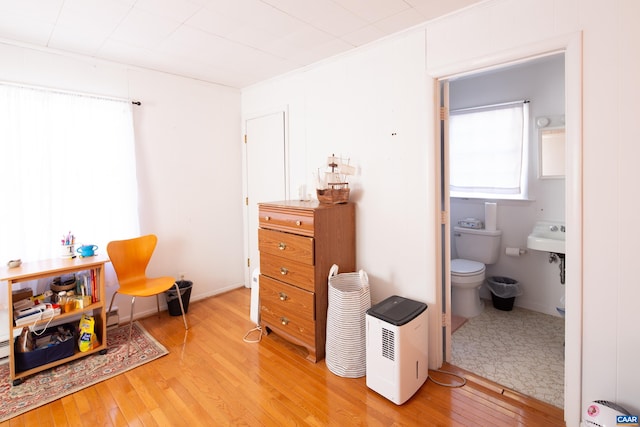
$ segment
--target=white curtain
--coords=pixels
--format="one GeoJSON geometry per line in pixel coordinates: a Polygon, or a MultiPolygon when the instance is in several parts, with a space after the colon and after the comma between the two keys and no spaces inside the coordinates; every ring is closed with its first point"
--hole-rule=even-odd
{"type": "Polygon", "coordinates": [[[450,141],[450,188],[452,197],[524,198],[527,196],[528,157],[528,103],[521,102],[451,112],[449,129],[450,141]]]}
{"type": "Polygon", "coordinates": [[[135,149],[131,103],[126,101],[10,85],[0,84],[0,179],[2,195],[0,214],[0,262],[20,258],[24,261],[60,257],[62,237],[70,233],[76,236],[76,244],[95,244],[99,246],[98,253],[106,254],[106,242],[117,238],[132,237],[139,234],[135,149]]]}

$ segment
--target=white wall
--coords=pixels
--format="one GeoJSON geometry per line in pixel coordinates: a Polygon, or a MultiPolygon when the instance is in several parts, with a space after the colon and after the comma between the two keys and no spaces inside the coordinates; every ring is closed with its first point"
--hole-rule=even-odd
{"type": "MultiPolygon", "coordinates": [[[[185,278],[194,282],[192,301],[243,285],[243,274],[241,141],[240,132],[240,94],[237,90],[161,73],[52,52],[0,44],[0,80],[140,100],[142,105],[134,108],[141,223],[141,233],[157,233],[159,241],[148,270],[148,274],[176,276],[178,272],[186,272],[185,278]]],[[[156,311],[154,297],[136,300],[136,316],[156,311]]],[[[129,318],[129,300],[123,296],[119,303],[121,320],[129,318]]],[[[107,282],[109,297],[113,290],[114,281],[107,282]]],[[[117,209],[117,206],[104,206],[103,209],[117,209]]],[[[102,246],[98,253],[106,253],[102,246]]]]}
{"type": "MultiPolygon", "coordinates": [[[[570,323],[569,333],[582,332],[582,337],[568,336],[567,358],[572,371],[567,379],[567,425],[578,425],[582,403],[597,399],[609,399],[627,407],[633,413],[640,413],[640,369],[636,361],[640,348],[640,336],[637,331],[640,315],[636,307],[640,292],[635,275],[635,248],[640,232],[628,227],[639,210],[635,187],[640,177],[638,135],[640,131],[637,103],[640,93],[639,26],[634,22],[640,14],[640,2],[633,0],[500,0],[483,3],[426,25],[426,59],[422,47],[425,33],[419,29],[326,62],[314,68],[243,89],[243,113],[287,103],[290,109],[292,161],[305,163],[308,171],[292,178],[292,189],[331,151],[350,155],[362,169],[356,181],[358,209],[358,267],[369,271],[375,300],[395,292],[433,303],[436,281],[433,275],[435,190],[433,186],[433,113],[434,87],[432,78],[494,64],[519,52],[532,53],[582,35],[582,53],[571,40],[571,57],[582,58],[582,91],[569,88],[566,93],[579,100],[582,93],[582,124],[573,133],[581,137],[582,158],[570,159],[576,170],[582,169],[582,192],[579,183],[571,182],[571,192],[583,207],[568,205],[568,213],[579,218],[577,230],[571,230],[573,241],[582,241],[582,270],[575,271],[572,305],[566,309],[581,310],[583,325],[570,323]]],[[[579,313],[572,322],[581,322],[579,313]]]]}
{"type": "MultiPolygon", "coordinates": [[[[486,62],[510,49],[528,48],[574,31],[581,31],[583,36],[582,115],[583,226],[581,230],[567,230],[582,235],[583,270],[577,274],[581,279],[583,325],[581,360],[569,359],[567,366],[581,366],[581,403],[596,399],[606,399],[618,402],[635,413],[640,412],[638,387],[640,372],[636,361],[640,343],[636,326],[640,316],[631,304],[640,294],[636,282],[631,279],[634,269],[631,258],[639,232],[623,228],[632,213],[638,210],[638,201],[633,196],[632,182],[637,181],[639,172],[631,159],[637,158],[638,149],[633,137],[638,133],[638,122],[631,117],[640,87],[636,76],[640,68],[638,43],[640,31],[631,16],[637,17],[640,10],[638,2],[623,0],[610,2],[592,0],[588,1],[502,1],[490,2],[429,27],[428,61],[434,68],[486,62]],[[456,37],[451,37],[452,28],[456,28],[456,37]],[[447,43],[437,42],[446,37],[447,43]]],[[[570,401],[567,415],[568,425],[575,425],[580,412],[570,401]]],[[[570,334],[567,343],[576,339],[570,334]]],[[[573,211],[580,207],[566,206],[573,211]]],[[[581,301],[574,301],[575,310],[581,301]]]]}
{"type": "Polygon", "coordinates": [[[581,23],[585,27],[584,80],[585,92],[584,115],[584,246],[584,325],[585,337],[583,370],[584,374],[584,400],[590,400],[603,395],[616,400],[635,414],[640,413],[640,368],[637,362],[640,351],[640,312],[636,303],[640,300],[640,287],[636,278],[639,230],[629,226],[640,209],[640,203],[636,196],[640,173],[637,161],[640,157],[638,108],[637,104],[640,94],[640,28],[636,19],[640,14],[640,2],[629,0],[591,2],[588,7],[580,6],[581,23]]]}
{"type": "Polygon", "coordinates": [[[286,105],[289,112],[289,141],[291,188],[295,191],[301,184],[315,192],[314,172],[324,166],[327,156],[333,153],[351,158],[351,163],[358,168],[358,174],[351,180],[352,200],[356,202],[357,268],[367,271],[370,280],[373,303],[395,294],[430,303],[435,301],[435,269],[434,210],[426,200],[434,200],[434,150],[428,145],[426,117],[433,117],[433,105],[426,96],[426,81],[424,73],[425,47],[423,33],[418,32],[395,38],[333,61],[328,61],[313,68],[243,90],[242,105],[244,115],[286,105]]]}
{"type": "MultiPolygon", "coordinates": [[[[565,221],[565,179],[539,179],[538,174],[538,130],[535,125],[535,117],[564,115],[564,55],[554,55],[486,73],[482,73],[451,80],[450,85],[450,109],[456,109],[526,99],[530,100],[529,109],[531,119],[529,157],[529,201],[490,200],[498,203],[498,227],[502,232],[500,256],[495,264],[487,266],[487,276],[505,276],[517,279],[523,290],[523,295],[516,298],[515,305],[551,315],[559,316],[557,309],[564,294],[565,285],[561,284],[559,263],[548,263],[549,253],[531,250],[519,257],[505,256],[505,247],[519,247],[525,250],[527,237],[538,219],[565,221]]],[[[484,219],[484,199],[451,199],[450,217],[452,226],[457,225],[458,220],[470,217],[484,219]]],[[[482,286],[481,297],[491,300],[491,295],[487,287],[482,286]]],[[[456,257],[455,241],[452,241],[452,256],[456,257]]]]}

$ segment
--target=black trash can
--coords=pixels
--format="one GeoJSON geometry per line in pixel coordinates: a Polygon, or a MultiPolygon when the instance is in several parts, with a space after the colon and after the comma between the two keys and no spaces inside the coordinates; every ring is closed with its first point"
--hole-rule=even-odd
{"type": "MultiPolygon", "coordinates": [[[[166,296],[168,309],[170,315],[175,316],[180,316],[182,313],[180,307],[180,303],[178,299],[178,293],[174,286],[165,292],[166,296]]],[[[192,289],[193,285],[193,281],[180,280],[176,282],[180,290],[180,294],[182,301],[184,312],[187,313],[192,289]]]]}
{"type": "Polygon", "coordinates": [[[491,292],[493,305],[496,309],[504,311],[512,311],[516,297],[522,294],[520,284],[515,280],[507,277],[495,276],[487,279],[487,284],[491,292]]]}

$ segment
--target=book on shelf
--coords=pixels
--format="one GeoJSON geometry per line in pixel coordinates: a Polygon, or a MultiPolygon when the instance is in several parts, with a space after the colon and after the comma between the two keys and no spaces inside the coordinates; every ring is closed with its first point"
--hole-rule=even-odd
{"type": "Polygon", "coordinates": [[[95,269],[92,269],[79,275],[78,280],[76,291],[78,295],[90,297],[91,303],[97,302],[100,300],[98,278],[95,269]]]}
{"type": "Polygon", "coordinates": [[[93,303],[97,302],[96,287],[96,278],[95,271],[93,268],[91,271],[91,299],[92,303],[93,303]]]}

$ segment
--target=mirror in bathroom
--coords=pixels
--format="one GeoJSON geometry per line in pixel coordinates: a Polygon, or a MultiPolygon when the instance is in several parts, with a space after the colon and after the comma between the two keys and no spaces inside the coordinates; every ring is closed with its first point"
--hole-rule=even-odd
{"type": "Polygon", "coordinates": [[[539,177],[547,179],[552,178],[564,178],[565,174],[565,139],[564,116],[550,117],[540,117],[536,119],[536,123],[538,131],[539,159],[539,177]]]}

